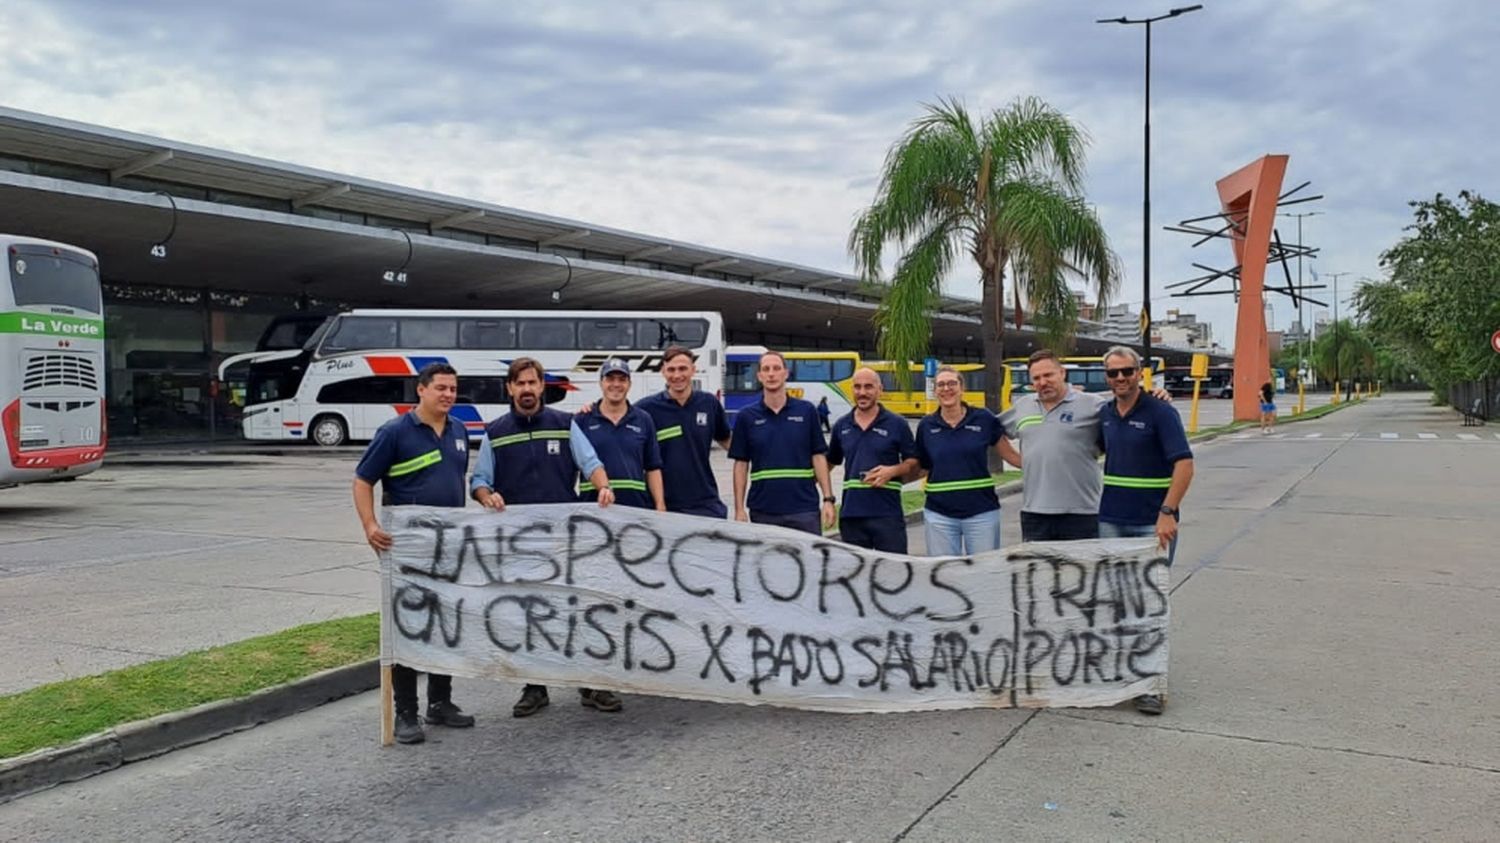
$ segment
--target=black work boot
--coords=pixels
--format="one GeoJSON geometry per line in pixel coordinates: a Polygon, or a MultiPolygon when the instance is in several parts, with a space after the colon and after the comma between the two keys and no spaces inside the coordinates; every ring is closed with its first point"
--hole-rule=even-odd
{"type": "Polygon", "coordinates": [[[425,741],[425,734],[415,712],[398,712],[395,721],[395,740],[402,744],[417,744],[425,741]]]}
{"type": "Polygon", "coordinates": [[[581,705],[603,712],[618,712],[624,707],[618,696],[608,690],[580,689],[581,705]]]}
{"type": "Polygon", "coordinates": [[[428,724],[445,726],[451,728],[469,728],[475,726],[475,718],[462,712],[460,708],[450,701],[444,700],[430,703],[426,712],[425,720],[428,724]]]}
{"type": "Polygon", "coordinates": [[[536,713],[550,703],[546,686],[528,684],[524,687],[522,696],[513,708],[513,717],[526,717],[536,713]]]}

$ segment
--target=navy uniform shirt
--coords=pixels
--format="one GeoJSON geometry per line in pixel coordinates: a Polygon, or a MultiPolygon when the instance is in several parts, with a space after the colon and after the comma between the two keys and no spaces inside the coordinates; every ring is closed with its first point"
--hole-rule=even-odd
{"type": "Polygon", "coordinates": [[[877,466],[896,465],[916,455],[916,445],[908,424],[905,419],[880,406],[875,418],[868,428],[861,428],[856,422],[852,411],[837,420],[832,426],[828,454],[829,465],[845,464],[841,517],[854,518],[877,517],[903,517],[900,479],[893,479],[880,488],[872,488],[861,480],[865,472],[877,466]]]}
{"type": "Polygon", "coordinates": [[[1192,456],[1179,413],[1173,407],[1143,391],[1129,414],[1121,417],[1114,401],[1102,407],[1100,435],[1105,452],[1103,487],[1099,516],[1102,522],[1137,525],[1155,524],[1169,487],[1175,462],[1192,456]]]}
{"type": "Polygon", "coordinates": [[[940,410],[922,418],[916,434],[916,455],[921,466],[928,471],[925,508],[949,518],[966,518],[1001,508],[989,467],[989,453],[1004,432],[1003,425],[993,413],[981,407],[966,407],[967,412],[957,425],[950,426],[942,417],[940,410]]]}
{"type": "Polygon", "coordinates": [[[636,406],[650,416],[655,425],[660,452],[665,501],[669,512],[719,503],[720,499],[710,461],[711,443],[729,438],[730,431],[723,405],[709,393],[693,390],[685,404],[680,404],[665,391],[644,398],[636,406]]]}
{"type": "MultiPolygon", "coordinates": [[[[654,509],[655,505],[645,481],[646,472],[662,468],[656,428],[649,415],[635,406],[629,406],[617,425],[603,414],[597,404],[589,413],[575,415],[575,422],[593,446],[604,468],[617,502],[625,506],[654,509]]],[[[598,492],[589,481],[580,483],[581,500],[597,501],[598,492]]]]}
{"type": "Polygon", "coordinates": [[[468,433],[463,423],[449,414],[441,435],[422,422],[414,410],[383,423],[369,444],[355,470],[356,476],[372,484],[381,483],[383,506],[412,505],[463,507],[466,502],[465,474],[468,466],[469,452],[468,433]]]}
{"type": "Polygon", "coordinates": [[[788,514],[819,511],[821,502],[812,465],[812,456],[828,451],[816,409],[809,401],[789,397],[779,414],[770,410],[762,398],[738,411],[728,452],[731,459],[750,462],[750,484],[746,505],[750,510],[771,514],[788,514]]]}

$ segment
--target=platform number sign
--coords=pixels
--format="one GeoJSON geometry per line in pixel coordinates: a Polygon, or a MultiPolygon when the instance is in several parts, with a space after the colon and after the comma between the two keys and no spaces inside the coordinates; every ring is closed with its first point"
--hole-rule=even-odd
{"type": "Polygon", "coordinates": [[[153,260],[165,260],[167,257],[167,247],[165,243],[157,243],[150,246],[149,255],[153,260]]]}
{"type": "Polygon", "coordinates": [[[1496,330],[1492,335],[1491,340],[1491,345],[1494,351],[1500,354],[1500,330],[1496,330]]]}

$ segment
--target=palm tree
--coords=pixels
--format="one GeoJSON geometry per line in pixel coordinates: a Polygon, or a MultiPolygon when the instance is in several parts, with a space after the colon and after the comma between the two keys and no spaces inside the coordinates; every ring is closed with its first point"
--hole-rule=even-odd
{"type": "MultiPolygon", "coordinates": [[[[977,125],[959,102],[949,98],[927,108],[888,153],[875,200],[857,219],[848,242],[857,269],[868,281],[885,287],[875,318],[880,355],[896,361],[920,360],[926,355],[931,332],[929,313],[962,249],[979,264],[982,293],[981,335],[986,373],[986,403],[997,410],[1001,380],[1004,277],[1009,265],[1020,300],[1028,303],[1051,338],[1070,336],[1076,324],[1076,303],[1066,281],[1072,275],[1091,281],[1101,304],[1117,289],[1120,264],[1094,211],[1084,201],[1081,191],[1086,135],[1066,117],[1038,98],[1023,98],[988,115],[977,125]],[[902,252],[888,282],[881,276],[886,244],[895,243],[902,252]]],[[[1016,326],[1022,325],[1022,308],[1015,309],[1016,326]]],[[[907,377],[906,366],[895,366],[897,376],[907,377]]]]}

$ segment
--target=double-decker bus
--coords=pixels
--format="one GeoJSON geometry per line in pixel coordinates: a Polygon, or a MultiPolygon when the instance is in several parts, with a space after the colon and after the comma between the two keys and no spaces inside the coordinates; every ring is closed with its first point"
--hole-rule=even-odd
{"type": "MultiPolygon", "coordinates": [[[[916,363],[909,363],[910,390],[902,389],[895,376],[895,364],[890,361],[869,361],[864,363],[876,372],[882,384],[882,403],[891,411],[904,416],[920,418],[935,411],[938,407],[936,398],[928,398],[924,365],[916,363]]],[[[985,371],[982,363],[949,363],[959,374],[963,382],[963,401],[971,406],[984,406],[984,381],[985,371]]]]}
{"type": "MultiPolygon", "coordinates": [[[[853,406],[852,376],[861,363],[858,353],[846,351],[782,351],[788,367],[787,388],[789,396],[807,400],[816,406],[826,399],[830,421],[850,411],[853,406]]],[[[762,390],[757,377],[760,357],[767,350],[765,346],[737,345],[726,349],[723,383],[724,404],[731,426],[740,409],[756,401],[762,390]]]]}
{"type": "Polygon", "coordinates": [[[621,357],[633,367],[631,400],[665,389],[661,351],[673,344],[691,349],[698,360],[697,389],[719,393],[724,355],[722,316],[712,312],[644,312],[426,310],[358,309],[329,318],[309,336],[301,350],[253,352],[223,361],[219,375],[250,357],[242,424],[244,437],[256,440],[305,440],[329,447],[371,438],[380,424],[416,406],[416,373],[429,362],[447,362],[458,371],[459,397],[451,413],[467,425],[471,437],[481,436],[486,422],[505,412],[509,400],[505,385],[510,361],[523,356],[540,360],[546,372],[544,401],[568,412],[599,399],[598,370],[608,358],[621,357]]]}
{"type": "Polygon", "coordinates": [[[0,428],[5,445],[0,464],[0,487],[38,481],[69,480],[96,470],[102,464],[106,443],[106,414],[102,294],[97,258],[88,251],[61,243],[0,234],[0,248],[7,259],[0,280],[0,428]]]}
{"type": "MultiPolygon", "coordinates": [[[[1233,398],[1233,366],[1210,366],[1199,388],[1199,397],[1224,398],[1233,398]]],[[[1190,375],[1190,367],[1168,367],[1163,373],[1163,385],[1173,396],[1191,396],[1194,391],[1194,380],[1190,375]]]]}

